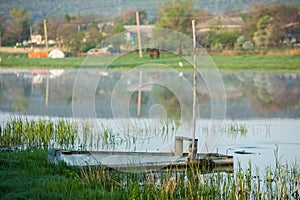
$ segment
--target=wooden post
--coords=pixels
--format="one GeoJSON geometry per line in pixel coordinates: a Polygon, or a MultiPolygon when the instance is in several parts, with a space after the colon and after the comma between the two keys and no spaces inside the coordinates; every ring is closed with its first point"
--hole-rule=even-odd
{"type": "Polygon", "coordinates": [[[195,140],[196,122],[196,86],[197,88],[196,80],[197,82],[196,77],[197,72],[196,65],[196,44],[195,27],[195,20],[192,20],[193,38],[193,47],[194,61],[193,65],[194,69],[193,80],[194,83],[193,88],[193,114],[192,131],[192,156],[191,160],[194,160],[195,156],[195,140]]]}
{"type": "MultiPolygon", "coordinates": [[[[140,32],[140,28],[139,13],[137,9],[136,11],[136,17],[137,31],[138,41],[139,53],[139,57],[141,58],[143,57],[142,50],[141,37],[140,32]]],[[[142,93],[141,89],[142,83],[142,72],[140,72],[139,77],[139,81],[138,98],[138,102],[137,115],[139,118],[140,114],[141,100],[142,93]]]]}
{"type": "Polygon", "coordinates": [[[30,26],[30,42],[31,46],[30,44],[30,49],[33,50],[32,35],[33,37],[32,32],[32,26],[30,26]]]}
{"type": "Polygon", "coordinates": [[[45,45],[47,51],[48,48],[48,41],[47,28],[46,19],[44,19],[44,29],[45,41],[45,45]]]}
{"type": "Polygon", "coordinates": [[[175,143],[174,152],[174,156],[183,156],[183,139],[178,137],[175,137],[175,143]]]}
{"type": "Polygon", "coordinates": [[[136,11],[136,17],[137,31],[138,41],[139,51],[139,55],[141,59],[143,57],[142,50],[141,38],[140,31],[140,24],[139,17],[139,13],[140,12],[136,11]]]}

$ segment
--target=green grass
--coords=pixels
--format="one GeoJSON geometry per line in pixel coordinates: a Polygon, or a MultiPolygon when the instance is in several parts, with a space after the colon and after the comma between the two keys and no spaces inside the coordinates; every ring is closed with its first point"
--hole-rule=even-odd
{"type": "Polygon", "coordinates": [[[298,186],[300,185],[299,171],[299,167],[295,163],[283,166],[278,163],[274,167],[268,166],[262,174],[258,168],[254,171],[251,164],[244,170],[238,166],[233,174],[228,174],[219,172],[212,174],[202,174],[198,168],[192,168],[185,171],[186,178],[183,174],[179,175],[175,169],[164,173],[154,173],[144,174],[128,173],[116,171],[108,171],[100,167],[70,168],[62,163],[57,165],[52,164],[47,161],[47,152],[44,150],[35,150],[33,151],[11,152],[0,152],[0,199],[111,199],[219,199],[298,199],[300,190],[298,186]]]}
{"type": "MultiPolygon", "coordinates": [[[[206,168],[191,165],[179,173],[177,168],[169,169],[165,172],[137,173],[128,173],[106,169],[100,166],[96,167],[74,168],[67,167],[63,162],[57,165],[47,162],[47,148],[54,148],[50,141],[56,142],[56,146],[65,149],[71,148],[75,145],[73,137],[78,128],[65,120],[59,120],[55,123],[49,120],[28,121],[28,119],[16,118],[8,121],[0,126],[0,146],[9,147],[20,145],[33,146],[32,150],[17,151],[11,152],[0,150],[0,199],[116,199],[186,199],[288,199],[300,197],[300,169],[297,162],[281,165],[277,147],[274,151],[276,162],[273,166],[267,166],[264,170],[256,168],[256,174],[250,163],[247,169],[243,169],[239,166],[235,167],[235,174],[218,172],[209,174],[202,173],[206,168]]],[[[235,134],[246,134],[248,128],[244,125],[233,124],[228,126],[228,132],[235,134]]],[[[85,133],[91,132],[90,126],[86,124],[83,128],[85,133]]],[[[110,133],[105,132],[103,137],[109,138],[110,133]]]]}
{"type": "Polygon", "coordinates": [[[230,70],[300,70],[300,55],[250,55],[246,56],[212,56],[212,58],[218,67],[219,69],[230,70]]]}
{"type": "Polygon", "coordinates": [[[35,59],[29,59],[25,53],[8,53],[0,52],[0,57],[1,55],[2,60],[0,63],[0,67],[9,68],[79,68],[84,58],[80,57],[69,57],[62,59],[41,58],[35,59]]]}
{"type": "Polygon", "coordinates": [[[27,151],[21,152],[0,152],[0,172],[1,176],[0,189],[0,199],[93,199],[96,197],[100,199],[114,198],[118,195],[105,190],[100,190],[90,187],[86,187],[85,183],[81,179],[78,174],[79,174],[78,170],[67,168],[64,164],[57,165],[49,164],[47,161],[47,151],[38,150],[31,152],[27,151]]]}
{"type": "MultiPolygon", "coordinates": [[[[300,55],[247,55],[243,56],[211,56],[212,60],[220,70],[300,70],[300,55]]],[[[0,52],[2,59],[0,63],[0,67],[7,68],[79,68],[84,60],[84,57],[69,57],[62,59],[52,59],[48,58],[32,59],[27,58],[27,54],[15,53],[6,53],[0,52]]],[[[137,53],[128,54],[118,57],[110,66],[110,68],[124,69],[128,69],[147,63],[163,64],[178,69],[189,69],[193,66],[182,59],[182,58],[169,53],[163,52],[160,59],[150,59],[147,53],[140,59],[137,53]],[[183,62],[183,68],[178,66],[179,61],[183,62]]],[[[94,65],[98,66],[97,60],[100,58],[96,57],[94,65]]],[[[89,58],[92,62],[93,58],[89,58]]]]}

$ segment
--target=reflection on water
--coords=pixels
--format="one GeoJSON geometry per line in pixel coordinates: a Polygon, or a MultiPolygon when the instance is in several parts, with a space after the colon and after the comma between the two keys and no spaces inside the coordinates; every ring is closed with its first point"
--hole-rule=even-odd
{"type": "MultiPolygon", "coordinates": [[[[225,126],[218,129],[222,134],[214,150],[223,153],[233,154],[246,165],[249,159],[258,165],[273,163],[274,159],[274,149],[278,147],[280,155],[286,160],[292,161],[296,160],[300,161],[300,135],[298,131],[300,124],[300,72],[295,72],[222,71],[222,75],[226,92],[226,115],[227,121],[225,126]],[[228,130],[233,128],[232,124],[237,124],[239,128],[233,134],[228,130]],[[256,163],[257,159],[262,160],[256,163]]],[[[73,86],[77,70],[32,70],[0,69],[0,104],[1,122],[11,115],[25,115],[59,117],[72,117],[72,96],[73,86]]],[[[143,119],[152,118],[175,119],[177,125],[181,113],[181,106],[178,97],[167,87],[157,84],[141,86],[141,102],[140,115],[143,119]]],[[[125,70],[112,70],[105,72],[100,72],[96,70],[86,70],[86,78],[94,76],[101,78],[95,92],[95,107],[98,120],[107,127],[113,115],[111,102],[117,83],[126,74],[125,70]]],[[[211,114],[211,96],[207,88],[203,79],[199,74],[198,81],[197,98],[200,111],[198,133],[200,138],[206,132],[211,114]]],[[[130,115],[136,119],[138,114],[137,107],[139,100],[139,94],[138,89],[141,83],[137,77],[132,79],[128,76],[118,88],[122,90],[122,95],[118,96],[118,101],[127,103],[130,115]]],[[[174,74],[164,74],[164,79],[176,80],[180,77],[192,84],[192,71],[183,71],[175,75],[177,79],[174,79],[174,74]]],[[[142,82],[159,79],[163,72],[150,71],[143,72],[142,82]]],[[[154,145],[163,145],[163,142],[148,141],[135,146],[141,149],[146,146],[148,151],[162,149],[154,145]]],[[[192,96],[190,91],[182,91],[182,94],[190,104],[183,106],[192,107],[192,96]]],[[[78,100],[82,102],[84,108],[86,94],[84,90],[78,100]]],[[[182,84],[177,81],[173,81],[173,87],[182,88],[182,84]]],[[[149,128],[143,130],[153,132],[155,128],[149,128]]],[[[163,150],[172,150],[172,144],[163,150]]],[[[215,73],[208,71],[202,73],[215,73]]],[[[114,138],[116,142],[119,138],[114,138]]]]}
{"type": "MultiPolygon", "coordinates": [[[[228,118],[232,119],[265,118],[300,118],[300,73],[292,72],[257,72],[245,71],[239,72],[223,71],[222,75],[226,91],[227,109],[226,113],[228,118]]],[[[65,117],[72,117],[72,94],[74,81],[77,70],[32,70],[0,69],[0,111],[4,112],[17,114],[65,117]],[[47,95],[47,77],[49,82],[47,95]],[[48,107],[46,105],[48,98],[48,107]]],[[[170,117],[178,117],[180,114],[180,106],[177,97],[167,88],[160,85],[154,84],[142,87],[141,104],[141,116],[145,117],[149,115],[148,110],[154,105],[158,104],[163,105],[166,113],[170,117]]],[[[111,71],[100,74],[97,70],[89,70],[86,74],[87,77],[96,76],[101,77],[99,84],[95,92],[96,113],[98,117],[104,118],[108,118],[112,117],[111,104],[111,97],[117,83],[127,71],[111,71]]],[[[202,78],[198,76],[198,85],[197,96],[200,107],[200,118],[210,118],[210,94],[202,78]]],[[[124,91],[123,94],[127,93],[131,95],[129,105],[131,116],[136,116],[136,112],[138,99],[138,79],[128,79],[123,87],[124,91]]],[[[144,73],[143,78],[145,82],[149,79],[153,79],[158,78],[159,74],[151,71],[144,73]]],[[[192,72],[188,71],[184,71],[177,76],[183,75],[185,79],[191,83],[192,79],[192,72]]],[[[192,98],[188,91],[184,95],[188,102],[192,102],[192,98]]],[[[178,87],[183,87],[175,81],[172,83],[178,87]]],[[[164,76],[173,79],[174,74],[164,76]]],[[[84,102],[84,94],[82,94],[82,101],[84,102]]],[[[202,72],[205,73],[214,73],[212,72],[202,72]]]]}

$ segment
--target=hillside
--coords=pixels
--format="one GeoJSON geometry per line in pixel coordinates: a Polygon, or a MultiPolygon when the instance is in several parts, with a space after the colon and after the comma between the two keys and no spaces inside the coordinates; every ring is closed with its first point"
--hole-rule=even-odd
{"type": "MultiPolygon", "coordinates": [[[[9,17],[9,10],[22,7],[31,12],[33,17],[34,22],[46,17],[58,14],[79,14],[83,15],[90,14],[96,14],[108,18],[112,17],[126,10],[135,9],[146,10],[149,18],[154,18],[158,9],[158,5],[169,0],[151,0],[153,1],[139,0],[90,0],[86,1],[76,0],[37,0],[0,0],[0,15],[1,19],[9,17]]],[[[213,14],[221,14],[229,10],[237,10],[235,9],[246,10],[256,3],[263,3],[276,4],[278,3],[291,5],[300,8],[300,0],[193,0],[200,8],[208,11],[213,14]]]]}

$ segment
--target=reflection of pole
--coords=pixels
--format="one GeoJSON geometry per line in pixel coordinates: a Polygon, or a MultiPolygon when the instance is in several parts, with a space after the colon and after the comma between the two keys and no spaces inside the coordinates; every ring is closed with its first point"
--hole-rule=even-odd
{"type": "Polygon", "coordinates": [[[47,108],[48,104],[49,92],[49,70],[47,71],[46,86],[46,94],[45,105],[47,108]]]}
{"type": "Polygon", "coordinates": [[[195,27],[195,20],[192,20],[193,38],[193,44],[194,60],[193,67],[194,65],[194,70],[193,79],[194,83],[193,88],[193,117],[192,134],[193,139],[192,142],[192,156],[191,160],[195,160],[194,159],[196,155],[194,154],[197,153],[193,150],[196,148],[195,145],[195,140],[196,122],[196,85],[197,87],[196,82],[196,44],[195,27]]]}
{"type": "Polygon", "coordinates": [[[45,41],[45,45],[47,51],[48,48],[48,41],[47,28],[46,19],[44,19],[44,27],[45,41]]]}
{"type": "Polygon", "coordinates": [[[139,50],[139,54],[140,58],[143,57],[142,52],[142,46],[141,41],[140,28],[139,13],[140,12],[136,11],[136,18],[137,30],[138,42],[139,50]]]}
{"type": "MultiPolygon", "coordinates": [[[[143,57],[142,52],[142,46],[141,41],[140,28],[139,13],[140,12],[136,11],[136,16],[137,32],[138,39],[139,53],[139,57],[141,58],[143,57]]],[[[138,103],[137,114],[138,118],[140,116],[141,104],[141,97],[142,93],[141,89],[142,81],[142,72],[140,72],[139,76],[139,80],[138,97],[138,103]]]]}
{"type": "Polygon", "coordinates": [[[0,85],[2,89],[3,87],[3,85],[2,74],[0,74],[0,85]]]}
{"type": "Polygon", "coordinates": [[[33,73],[31,72],[32,81],[31,84],[31,94],[33,94],[33,84],[34,86],[33,79],[33,73]]]}
{"type": "Polygon", "coordinates": [[[139,86],[138,91],[138,101],[137,116],[139,117],[140,116],[141,104],[141,99],[142,93],[141,89],[142,85],[142,73],[140,70],[139,79],[139,84],[138,88],[139,86]]]}

